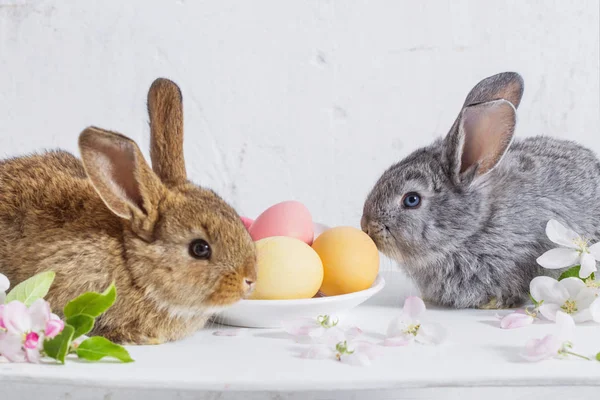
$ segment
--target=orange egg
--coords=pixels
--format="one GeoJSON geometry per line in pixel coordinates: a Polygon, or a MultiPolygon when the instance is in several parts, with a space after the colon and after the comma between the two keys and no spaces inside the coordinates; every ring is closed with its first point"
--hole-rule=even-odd
{"type": "Polygon", "coordinates": [[[345,294],[364,290],[372,286],[377,276],[379,269],[379,253],[375,244],[369,236],[360,230],[352,227],[335,227],[324,232],[316,238],[312,246],[321,259],[324,271],[323,281],[320,290],[324,294],[328,296],[345,294]]]}

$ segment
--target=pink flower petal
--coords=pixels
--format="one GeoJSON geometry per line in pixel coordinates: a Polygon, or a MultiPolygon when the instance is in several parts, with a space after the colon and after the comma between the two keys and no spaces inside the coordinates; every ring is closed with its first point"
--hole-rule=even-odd
{"type": "Polygon", "coordinates": [[[11,362],[25,362],[26,358],[25,353],[22,348],[22,338],[21,334],[0,333],[0,354],[11,362]]]}
{"type": "Polygon", "coordinates": [[[240,336],[246,333],[248,329],[242,328],[239,328],[235,329],[231,329],[221,330],[213,332],[214,337],[215,336],[228,337],[240,336]]]}
{"type": "Polygon", "coordinates": [[[344,331],[340,327],[335,326],[327,329],[323,328],[321,335],[311,335],[312,339],[320,343],[329,345],[334,346],[338,343],[349,339],[344,331]]]}
{"type": "Polygon", "coordinates": [[[45,332],[45,336],[50,339],[54,338],[55,337],[59,334],[61,333],[64,328],[65,323],[61,320],[52,318],[46,323],[45,332]]]}
{"type": "Polygon", "coordinates": [[[412,321],[417,319],[426,311],[426,307],[422,299],[416,296],[409,296],[405,301],[403,308],[403,314],[404,318],[412,321]]]}
{"type": "Polygon", "coordinates": [[[354,340],[363,334],[363,332],[360,328],[356,327],[349,327],[345,332],[345,336],[347,339],[348,340],[354,340]]]}
{"type": "Polygon", "coordinates": [[[365,341],[355,341],[351,343],[356,352],[357,352],[366,354],[370,359],[374,359],[380,357],[383,353],[381,347],[373,343],[365,341]]]}
{"type": "Polygon", "coordinates": [[[38,347],[30,349],[26,348],[25,351],[26,358],[29,363],[39,363],[41,358],[40,350],[39,347],[38,347]]]}
{"type": "Polygon", "coordinates": [[[525,350],[522,354],[523,358],[529,361],[535,362],[547,359],[552,358],[558,355],[558,352],[561,346],[561,342],[555,335],[547,335],[541,339],[532,339],[527,342],[525,350]]]}
{"type": "Polygon", "coordinates": [[[5,306],[4,304],[0,304],[0,328],[2,329],[6,329],[3,318],[5,306]]]}
{"type": "Polygon", "coordinates": [[[24,345],[25,348],[30,350],[32,349],[36,349],[38,346],[39,340],[40,338],[38,334],[34,332],[31,332],[26,335],[24,345]]]}
{"type": "Polygon", "coordinates": [[[304,318],[304,317],[282,322],[282,326],[283,330],[289,334],[295,336],[309,336],[313,331],[318,329],[322,329],[322,326],[318,324],[315,318],[304,318]]]}
{"type": "Polygon", "coordinates": [[[7,331],[10,333],[19,335],[31,330],[32,325],[29,311],[25,305],[18,301],[13,301],[5,305],[3,315],[3,322],[7,331]]]}
{"type": "Polygon", "coordinates": [[[516,312],[506,315],[500,322],[500,327],[503,329],[513,329],[523,327],[532,324],[534,320],[532,316],[516,312]]]}
{"type": "Polygon", "coordinates": [[[37,299],[29,308],[29,313],[31,320],[31,330],[38,332],[45,330],[47,322],[51,317],[51,312],[49,303],[43,299],[37,299]]]}

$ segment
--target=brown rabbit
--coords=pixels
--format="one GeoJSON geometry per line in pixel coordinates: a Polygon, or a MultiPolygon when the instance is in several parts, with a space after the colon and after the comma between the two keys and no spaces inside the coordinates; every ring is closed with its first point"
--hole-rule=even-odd
{"type": "Polygon", "coordinates": [[[181,92],[174,82],[158,78],[151,87],[148,96],[151,131],[151,156],[155,172],[151,170],[136,144],[122,135],[92,127],[83,131],[78,140],[83,163],[68,152],[56,151],[0,161],[0,269],[14,285],[40,272],[50,270],[57,272],[55,281],[46,298],[55,312],[60,312],[67,301],[86,291],[103,291],[115,280],[118,293],[115,305],[98,319],[92,334],[101,335],[119,343],[156,344],[182,338],[201,328],[211,313],[244,297],[250,290],[256,278],[256,258],[254,244],[236,212],[211,190],[204,189],[187,181],[183,153],[183,125],[181,92]]]}

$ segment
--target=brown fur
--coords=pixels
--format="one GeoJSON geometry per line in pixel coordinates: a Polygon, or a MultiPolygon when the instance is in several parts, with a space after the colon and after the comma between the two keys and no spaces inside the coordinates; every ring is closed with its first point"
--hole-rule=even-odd
{"type": "MultiPolygon", "coordinates": [[[[153,344],[180,339],[200,329],[214,309],[232,304],[245,296],[256,277],[256,260],[254,244],[235,211],[213,192],[180,179],[182,170],[176,161],[174,173],[164,172],[170,151],[180,151],[179,146],[167,146],[158,152],[164,176],[171,177],[168,185],[164,184],[145,162],[136,144],[125,136],[89,127],[79,137],[83,163],[67,152],[55,151],[0,161],[0,270],[15,285],[39,272],[50,270],[56,271],[56,278],[47,298],[55,312],[59,312],[67,302],[85,291],[104,291],[114,280],[119,295],[114,306],[98,319],[92,334],[102,335],[119,343],[153,344]],[[212,246],[211,260],[197,260],[189,255],[188,244],[197,237],[204,239],[212,246]]],[[[163,126],[160,140],[181,139],[182,131],[163,126]]],[[[174,160],[184,160],[180,154],[174,160]]]]}

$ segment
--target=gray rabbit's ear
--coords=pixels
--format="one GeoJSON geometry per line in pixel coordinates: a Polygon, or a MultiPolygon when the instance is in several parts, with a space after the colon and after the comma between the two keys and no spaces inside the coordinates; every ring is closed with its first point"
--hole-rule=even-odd
{"type": "Polygon", "coordinates": [[[485,102],[503,99],[511,102],[514,107],[518,109],[524,90],[524,83],[522,78],[518,73],[512,72],[504,72],[484,79],[480,82],[471,90],[466,99],[463,107],[485,102]]]}
{"type": "Polygon", "coordinates": [[[474,179],[488,173],[496,167],[506,153],[512,141],[516,122],[516,110],[512,103],[506,100],[496,100],[464,108],[457,122],[447,138],[448,161],[453,180],[457,184],[469,184],[474,179]]]}

